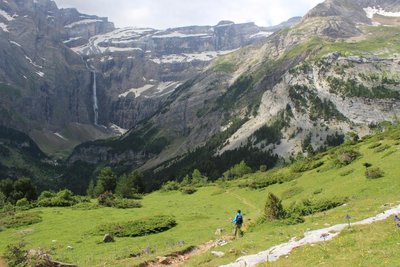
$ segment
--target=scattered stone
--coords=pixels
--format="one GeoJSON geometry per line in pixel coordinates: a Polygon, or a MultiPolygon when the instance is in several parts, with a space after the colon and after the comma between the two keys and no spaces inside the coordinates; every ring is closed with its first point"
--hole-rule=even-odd
{"type": "Polygon", "coordinates": [[[108,234],[105,234],[103,238],[103,242],[106,243],[114,242],[115,241],[112,235],[108,234]]]}
{"type": "Polygon", "coordinates": [[[211,251],[211,254],[217,257],[222,257],[226,254],[224,252],[220,251],[211,251]]]}
{"type": "Polygon", "coordinates": [[[17,234],[21,236],[25,236],[34,232],[34,229],[24,229],[26,230],[22,230],[17,233],[17,234]]]}
{"type": "Polygon", "coordinates": [[[224,228],[217,228],[215,232],[215,235],[222,235],[223,231],[224,233],[224,228]]]}
{"type": "Polygon", "coordinates": [[[58,267],[77,267],[77,265],[64,263],[52,260],[48,253],[44,250],[40,249],[30,249],[25,256],[28,262],[32,261],[33,262],[39,262],[42,264],[39,266],[58,267]]]}
{"type": "Polygon", "coordinates": [[[215,241],[215,245],[218,246],[223,246],[229,243],[228,242],[228,241],[220,239],[219,239],[215,241]]]}
{"type": "Polygon", "coordinates": [[[67,245],[67,249],[71,250],[75,249],[73,247],[69,245],[68,247],[67,245]]]}
{"type": "Polygon", "coordinates": [[[158,263],[163,264],[165,265],[170,263],[168,258],[163,256],[161,256],[157,257],[157,259],[158,263]]]}

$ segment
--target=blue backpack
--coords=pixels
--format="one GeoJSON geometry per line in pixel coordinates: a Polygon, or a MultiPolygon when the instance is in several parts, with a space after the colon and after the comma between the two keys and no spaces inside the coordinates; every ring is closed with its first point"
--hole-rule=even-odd
{"type": "Polygon", "coordinates": [[[241,215],[237,218],[236,223],[237,224],[243,224],[243,216],[241,215]]]}

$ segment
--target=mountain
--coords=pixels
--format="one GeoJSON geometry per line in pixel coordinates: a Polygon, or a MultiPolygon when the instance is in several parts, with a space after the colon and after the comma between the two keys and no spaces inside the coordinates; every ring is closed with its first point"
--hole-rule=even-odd
{"type": "Polygon", "coordinates": [[[266,28],[258,27],[254,23],[236,24],[225,20],[214,26],[194,26],[163,30],[128,28],[118,29],[106,18],[90,15],[82,14],[75,9],[59,9],[53,0],[10,0],[0,2],[0,63],[1,111],[0,124],[23,131],[31,136],[45,152],[59,156],[65,156],[75,146],[85,141],[105,138],[120,135],[139,122],[147,119],[156,113],[168,95],[184,82],[202,72],[212,59],[246,45],[262,41],[273,32],[266,28]]]}
{"type": "MultiPolygon", "coordinates": [[[[261,45],[249,46],[220,57],[199,75],[175,89],[151,119],[140,124],[118,139],[88,143],[78,146],[70,158],[70,163],[81,161],[97,164],[106,162],[115,166],[138,167],[152,170],[149,175],[156,179],[173,179],[197,167],[209,175],[213,168],[219,170],[210,176],[218,177],[226,166],[222,162],[231,164],[240,158],[258,151],[261,158],[275,165],[274,154],[287,160],[305,152],[311,152],[343,142],[346,134],[363,136],[371,132],[371,128],[385,121],[396,121],[400,114],[399,47],[395,44],[398,33],[399,5],[396,1],[359,1],[329,0],[315,7],[296,25],[273,34],[261,45]]],[[[249,156],[254,162],[253,168],[261,161],[249,156]]]]}

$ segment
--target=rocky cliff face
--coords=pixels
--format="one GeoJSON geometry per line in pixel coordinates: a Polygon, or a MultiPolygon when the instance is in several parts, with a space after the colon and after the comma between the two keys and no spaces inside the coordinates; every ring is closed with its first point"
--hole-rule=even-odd
{"type": "Polygon", "coordinates": [[[195,26],[164,30],[127,28],[123,29],[115,29],[114,25],[105,18],[80,13],[75,9],[59,9],[52,0],[10,0],[0,2],[0,84],[0,109],[2,114],[0,124],[24,131],[34,138],[46,152],[52,152],[61,147],[66,150],[81,142],[101,137],[109,137],[123,132],[154,115],[162,106],[169,95],[181,84],[203,71],[210,61],[221,55],[243,46],[264,40],[272,32],[265,28],[260,28],[252,23],[238,24],[223,22],[215,26],[195,26]]]}
{"type": "MultiPolygon", "coordinates": [[[[398,56],[399,50],[393,37],[398,33],[398,29],[379,22],[377,20],[395,23],[400,16],[397,12],[399,5],[396,1],[363,1],[329,0],[317,6],[295,27],[272,35],[262,46],[255,46],[242,49],[221,57],[204,72],[196,78],[177,88],[162,105],[161,111],[155,114],[149,122],[153,131],[152,138],[164,137],[169,140],[157,157],[150,157],[144,168],[150,168],[204,144],[216,134],[220,134],[234,126],[238,118],[246,121],[215,150],[215,155],[221,155],[225,152],[241,147],[255,147],[261,150],[270,150],[283,157],[288,157],[335,143],[340,136],[352,131],[360,135],[368,134],[370,126],[386,120],[392,121],[399,117],[399,91],[400,79],[398,75],[399,60],[398,56]]],[[[126,138],[138,135],[144,129],[140,127],[129,132],[126,138]]],[[[122,140],[107,144],[111,147],[117,146],[122,140]]],[[[74,160],[79,159],[79,149],[74,155],[74,160]]]]}

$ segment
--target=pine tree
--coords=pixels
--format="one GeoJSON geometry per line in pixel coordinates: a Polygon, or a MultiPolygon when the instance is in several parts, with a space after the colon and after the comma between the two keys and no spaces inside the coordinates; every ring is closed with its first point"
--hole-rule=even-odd
{"type": "Polygon", "coordinates": [[[272,193],[269,193],[268,196],[265,206],[264,213],[265,218],[269,221],[283,219],[285,215],[285,211],[284,210],[280,199],[272,193]]]}

